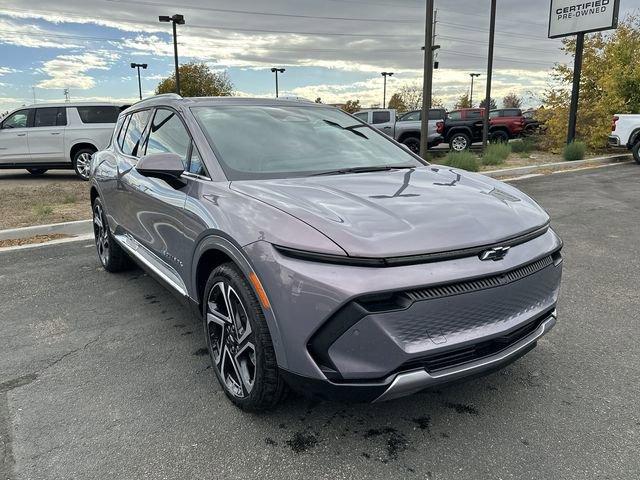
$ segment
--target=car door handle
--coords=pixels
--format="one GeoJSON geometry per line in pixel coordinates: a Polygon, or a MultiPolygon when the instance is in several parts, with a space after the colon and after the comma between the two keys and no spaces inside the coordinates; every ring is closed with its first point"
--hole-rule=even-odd
{"type": "Polygon", "coordinates": [[[60,135],[60,132],[52,132],[49,134],[54,135],[60,135]]]}
{"type": "Polygon", "coordinates": [[[26,133],[18,133],[17,136],[20,137],[26,136],[26,133]]]}

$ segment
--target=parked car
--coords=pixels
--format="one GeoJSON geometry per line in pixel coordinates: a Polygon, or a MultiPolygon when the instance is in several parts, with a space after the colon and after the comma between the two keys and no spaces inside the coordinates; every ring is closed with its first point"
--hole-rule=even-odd
{"type": "Polygon", "coordinates": [[[613,147],[626,148],[632,152],[636,162],[640,164],[640,114],[616,114],[612,120],[612,132],[608,138],[609,146],[613,147]]]}
{"type": "Polygon", "coordinates": [[[546,127],[545,123],[541,121],[537,118],[537,114],[536,110],[529,110],[522,113],[523,118],[524,116],[525,124],[524,129],[522,133],[523,136],[527,136],[544,133],[546,127]]]}
{"type": "MultiPolygon", "coordinates": [[[[407,146],[412,152],[419,154],[420,148],[421,126],[421,111],[412,111],[398,117],[395,109],[369,109],[354,113],[355,117],[369,124],[403,144],[407,146]]],[[[444,121],[446,114],[445,109],[430,109],[428,129],[429,134],[428,139],[428,148],[432,148],[438,145],[443,141],[444,121]]]]}
{"type": "Polygon", "coordinates": [[[214,373],[228,398],[241,409],[257,411],[275,406],[289,387],[321,398],[366,401],[387,400],[497,369],[527,353],[554,325],[562,267],[561,240],[549,226],[549,216],[534,201],[514,187],[474,173],[429,164],[368,125],[331,106],[290,101],[231,97],[183,99],[176,95],[163,95],[139,102],[120,115],[110,146],[93,156],[90,193],[99,262],[110,272],[122,271],[133,259],[191,306],[201,320],[214,373]]]}
{"type": "MultiPolygon", "coordinates": [[[[484,108],[465,108],[449,112],[445,125],[445,141],[449,142],[452,150],[459,151],[470,147],[472,143],[482,142],[484,108]]],[[[517,138],[524,132],[525,120],[520,109],[499,109],[490,111],[489,140],[493,142],[506,142],[510,139],[517,138]]]]}
{"type": "Polygon", "coordinates": [[[34,175],[41,175],[50,169],[64,169],[73,168],[78,176],[84,180],[88,180],[91,157],[96,151],[107,146],[119,113],[128,106],[103,103],[62,103],[60,104],[38,104],[14,110],[4,118],[0,124],[0,168],[24,168],[34,175]]]}

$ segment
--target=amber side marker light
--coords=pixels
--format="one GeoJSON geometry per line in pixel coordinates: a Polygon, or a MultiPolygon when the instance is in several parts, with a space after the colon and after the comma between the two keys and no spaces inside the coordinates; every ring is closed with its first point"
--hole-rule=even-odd
{"type": "Polygon", "coordinates": [[[266,309],[271,309],[270,303],[267,296],[265,291],[260,281],[255,273],[251,272],[249,275],[249,279],[255,290],[262,305],[266,309]]]}

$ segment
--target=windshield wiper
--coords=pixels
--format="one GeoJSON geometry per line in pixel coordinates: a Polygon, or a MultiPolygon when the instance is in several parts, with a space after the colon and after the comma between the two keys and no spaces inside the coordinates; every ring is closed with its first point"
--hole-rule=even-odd
{"type": "Polygon", "coordinates": [[[363,133],[356,130],[358,128],[364,127],[366,125],[356,125],[348,127],[344,127],[341,125],[335,122],[328,120],[324,119],[323,121],[327,124],[334,127],[344,130],[349,131],[363,138],[368,139],[368,137],[363,133]]]}
{"type": "Polygon", "coordinates": [[[413,169],[417,167],[414,165],[399,165],[395,166],[389,165],[383,166],[376,166],[354,167],[332,170],[322,172],[310,175],[312,176],[335,175],[357,173],[365,173],[383,171],[388,171],[398,169],[413,169]]]}

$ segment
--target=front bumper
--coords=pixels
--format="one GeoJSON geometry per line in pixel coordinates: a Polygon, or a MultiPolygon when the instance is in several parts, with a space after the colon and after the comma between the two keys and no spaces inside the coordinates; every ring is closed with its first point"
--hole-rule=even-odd
{"type": "MultiPolygon", "coordinates": [[[[422,264],[380,268],[330,264],[286,257],[264,241],[245,246],[245,250],[269,297],[275,322],[270,327],[279,366],[290,383],[330,398],[372,401],[383,395],[396,379],[400,378],[388,396],[406,384],[425,386],[477,374],[511,361],[530,347],[519,348],[505,356],[503,352],[532,335],[553,313],[557,300],[562,267],[560,239],[550,230],[541,236],[512,248],[504,259],[497,261],[482,261],[476,256],[422,264]],[[459,368],[463,365],[474,365],[471,369],[459,368]],[[485,364],[488,358],[497,355],[495,359],[485,364]]],[[[543,328],[543,334],[552,326],[552,322],[543,328]]],[[[537,338],[528,344],[532,349],[537,338]]]]}

